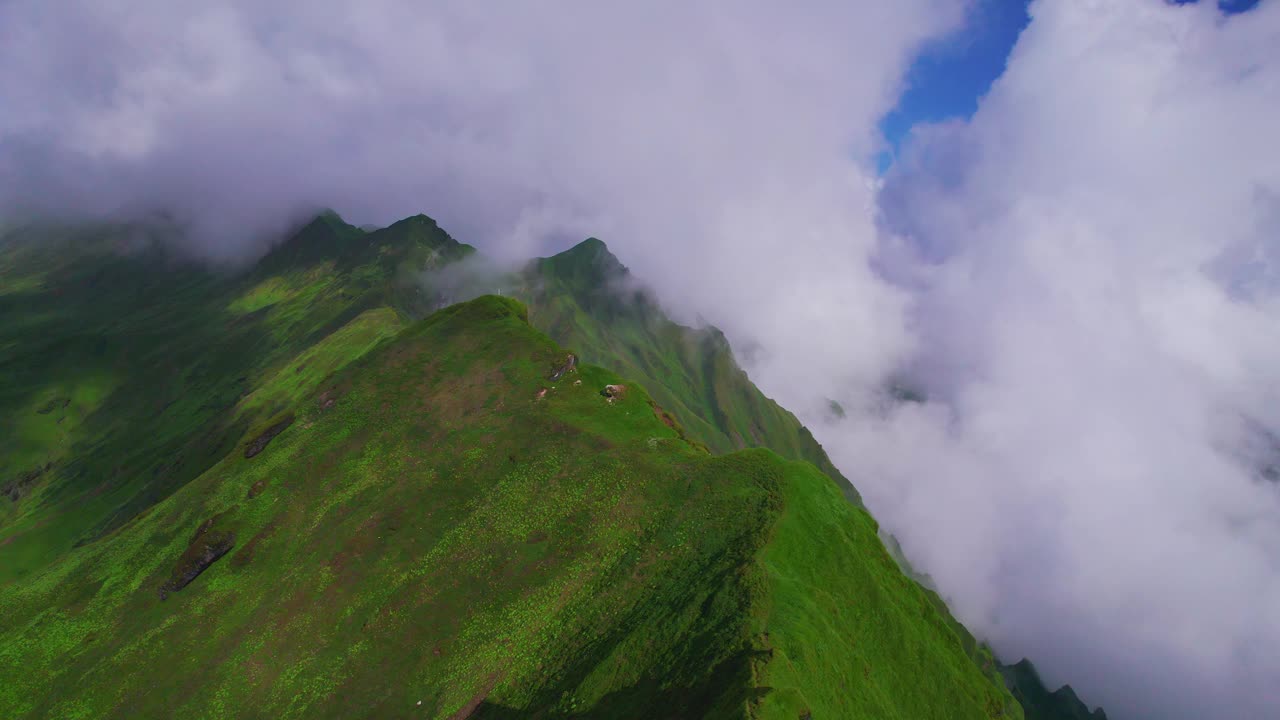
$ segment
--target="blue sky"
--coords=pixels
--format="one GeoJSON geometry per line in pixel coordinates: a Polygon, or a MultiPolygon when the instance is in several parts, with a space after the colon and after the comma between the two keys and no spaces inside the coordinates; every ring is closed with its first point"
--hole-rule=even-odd
{"type": "Polygon", "coordinates": [[[881,128],[891,148],[878,159],[882,173],[892,162],[895,152],[915,124],[970,117],[976,109],[979,100],[1003,72],[1006,60],[1019,34],[1028,22],[1027,8],[1030,0],[978,0],[965,28],[951,38],[930,47],[918,57],[908,73],[906,90],[897,107],[882,120],[881,128]]]}
{"type": "MultiPolygon", "coordinates": [[[[880,126],[891,148],[878,158],[879,169],[882,174],[892,163],[895,153],[913,126],[919,123],[971,117],[981,98],[1004,71],[1006,60],[1018,37],[1029,21],[1027,10],[1031,0],[977,0],[966,27],[954,36],[927,49],[915,62],[909,71],[906,90],[897,107],[882,120],[880,126]]],[[[1218,6],[1228,14],[1244,12],[1258,5],[1260,0],[1219,0],[1218,6]]],[[[1171,0],[1179,5],[1200,0],[1171,0]]]]}
{"type": "MultiPolygon", "coordinates": [[[[1247,11],[1258,5],[1261,0],[1219,0],[1219,7],[1228,14],[1233,14],[1247,11]]],[[[1179,4],[1185,4],[1189,2],[1195,2],[1198,0],[1177,0],[1179,4]]]]}

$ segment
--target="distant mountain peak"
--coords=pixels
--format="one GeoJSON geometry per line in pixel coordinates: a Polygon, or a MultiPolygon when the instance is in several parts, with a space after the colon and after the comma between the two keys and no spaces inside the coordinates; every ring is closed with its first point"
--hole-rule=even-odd
{"type": "Polygon", "coordinates": [[[577,286],[601,288],[620,279],[629,277],[630,273],[626,266],[614,255],[603,241],[595,237],[590,237],[562,252],[541,260],[543,266],[565,281],[577,286]]]}
{"type": "Polygon", "coordinates": [[[581,241],[571,248],[568,252],[579,250],[583,251],[604,252],[609,252],[608,248],[606,243],[598,238],[591,236],[581,241]]]}
{"type": "Polygon", "coordinates": [[[323,210],[314,216],[289,238],[317,233],[333,233],[347,224],[337,212],[332,210],[323,210]]]}
{"type": "Polygon", "coordinates": [[[620,264],[617,258],[611,251],[605,242],[593,236],[585,239],[556,256],[607,259],[620,264]]]}
{"type": "Polygon", "coordinates": [[[290,266],[305,266],[328,259],[338,258],[349,252],[354,240],[365,235],[363,231],[345,222],[339,214],[332,210],[323,210],[273,248],[259,263],[259,270],[267,272],[275,272],[290,266]]]}
{"type": "Polygon", "coordinates": [[[431,217],[421,213],[419,213],[400,220],[387,227],[389,228],[400,226],[425,226],[433,228],[438,228],[439,226],[437,221],[431,217]]]}
{"type": "Polygon", "coordinates": [[[457,241],[432,218],[422,213],[398,221],[369,235],[371,245],[386,258],[406,262],[408,267],[424,270],[473,253],[475,249],[471,246],[457,241]]]}
{"type": "Polygon", "coordinates": [[[1028,720],[1108,720],[1105,711],[1101,708],[1089,709],[1070,685],[1064,685],[1050,693],[1034,664],[1026,657],[1013,665],[1000,667],[1000,671],[1014,696],[1024,708],[1025,715],[1028,720]]]}

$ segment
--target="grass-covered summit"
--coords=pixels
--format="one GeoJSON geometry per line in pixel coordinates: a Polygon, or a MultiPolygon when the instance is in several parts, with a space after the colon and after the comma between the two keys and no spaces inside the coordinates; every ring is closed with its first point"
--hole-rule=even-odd
{"type": "Polygon", "coordinates": [[[846,493],[857,502],[857,492],[832,464],[824,450],[794,415],[763,394],[738,365],[726,338],[716,327],[690,328],[671,321],[649,291],[641,287],[603,242],[593,237],[557,255],[532,262],[523,272],[521,295],[531,303],[534,323],[556,340],[579,350],[588,361],[605,364],[646,384],[663,405],[680,417],[695,435],[717,453],[750,447],[769,447],[785,457],[812,462],[825,473],[838,480],[846,493]]]}
{"type": "Polygon", "coordinates": [[[626,272],[594,242],[525,269],[512,286],[531,303],[490,295],[440,309],[426,272],[474,254],[423,216],[367,233],[328,215],[314,221],[248,271],[226,275],[182,262],[121,229],[78,231],[64,241],[11,241],[0,250],[0,485],[0,717],[428,717],[1017,718],[1023,715],[982,651],[936,598],[902,573],[877,537],[875,523],[819,465],[826,457],[793,417],[762,397],[724,349],[689,347],[700,332],[678,327],[645,300],[592,287],[599,270],[626,272]]]}

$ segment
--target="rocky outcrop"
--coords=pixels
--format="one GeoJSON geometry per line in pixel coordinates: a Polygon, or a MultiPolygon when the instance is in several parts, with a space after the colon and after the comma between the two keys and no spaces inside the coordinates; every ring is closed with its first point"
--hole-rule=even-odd
{"type": "Polygon", "coordinates": [[[290,415],[267,428],[245,446],[244,458],[251,458],[261,453],[272,440],[290,426],[294,421],[294,417],[290,415]]]}
{"type": "Polygon", "coordinates": [[[577,359],[574,354],[568,354],[566,361],[559,367],[555,369],[548,379],[553,382],[560,380],[566,374],[573,371],[576,367],[577,359]]]}
{"type": "Polygon", "coordinates": [[[65,409],[71,402],[70,398],[62,397],[51,399],[36,412],[39,414],[49,414],[56,410],[65,409]]]}
{"type": "Polygon", "coordinates": [[[171,592],[180,591],[232,549],[235,543],[235,534],[228,529],[216,527],[216,517],[204,522],[196,531],[187,549],[175,564],[169,580],[162,585],[159,591],[160,599],[165,600],[171,592]]]}
{"type": "Polygon", "coordinates": [[[0,494],[7,497],[13,502],[17,502],[26,492],[28,488],[51,468],[51,463],[19,473],[16,477],[10,480],[0,487],[0,494]]]}

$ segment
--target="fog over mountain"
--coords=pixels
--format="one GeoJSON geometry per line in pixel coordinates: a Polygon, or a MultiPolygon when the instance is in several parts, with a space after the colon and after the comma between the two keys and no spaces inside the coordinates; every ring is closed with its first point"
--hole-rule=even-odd
{"type": "Polygon", "coordinates": [[[886,231],[901,254],[897,278],[915,292],[908,316],[920,343],[910,367],[936,403],[903,408],[880,423],[850,422],[825,438],[839,466],[875,463],[880,481],[866,484],[870,502],[892,526],[904,528],[906,551],[931,571],[964,616],[988,632],[1007,655],[1030,654],[1058,681],[1067,680],[1118,717],[1270,717],[1280,711],[1275,679],[1280,676],[1280,497],[1262,472],[1276,461],[1280,408],[1280,297],[1280,163],[1272,129],[1280,111],[1280,8],[1273,3],[1225,20],[1211,7],[1134,3],[1041,3],[1000,79],[971,123],[919,129],[909,160],[889,176],[879,201],[886,231]]]}
{"type": "Polygon", "coordinates": [[[1210,3],[1174,5],[1160,0],[1039,0],[1003,74],[971,120],[917,127],[886,176],[875,173],[879,120],[894,107],[913,57],[926,48],[958,40],[982,1],[816,2],[785,10],[779,3],[460,3],[212,2],[193,10],[151,0],[110,7],[81,0],[0,2],[0,214],[5,220],[131,218],[164,213],[187,228],[187,249],[218,262],[243,262],[315,208],[333,207],[354,223],[382,223],[426,211],[457,237],[503,259],[555,252],[588,235],[600,237],[679,314],[721,326],[762,389],[802,416],[917,566],[932,576],[959,616],[1009,661],[1028,654],[1052,683],[1068,683],[1115,718],[1251,718],[1280,716],[1280,490],[1270,477],[1280,457],[1280,107],[1280,2],[1227,17],[1210,3]],[[883,389],[891,378],[923,391],[926,402],[888,406],[883,389]],[[824,413],[830,398],[849,411],[838,422],[824,413]]]}

